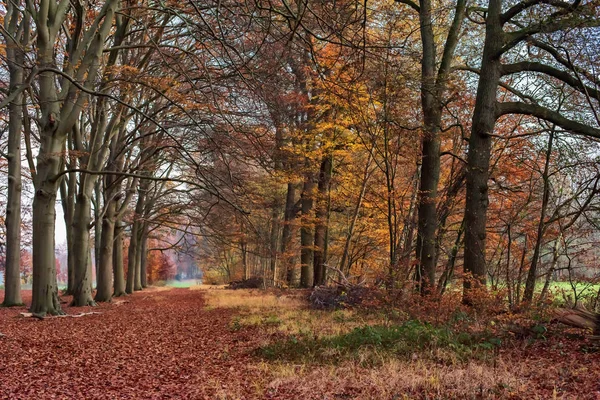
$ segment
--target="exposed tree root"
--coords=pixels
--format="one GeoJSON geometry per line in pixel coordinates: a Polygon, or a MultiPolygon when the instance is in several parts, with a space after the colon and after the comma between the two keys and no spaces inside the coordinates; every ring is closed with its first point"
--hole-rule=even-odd
{"type": "MultiPolygon", "coordinates": [[[[67,314],[63,313],[52,316],[57,318],[64,317],[69,317],[76,318],[88,315],[97,314],[103,314],[100,312],[87,312],[89,313],[71,314],[67,314]]],[[[30,312],[26,313],[20,313],[21,316],[25,318],[36,318],[42,320],[51,317],[47,317],[45,314],[33,313],[30,312]]]]}

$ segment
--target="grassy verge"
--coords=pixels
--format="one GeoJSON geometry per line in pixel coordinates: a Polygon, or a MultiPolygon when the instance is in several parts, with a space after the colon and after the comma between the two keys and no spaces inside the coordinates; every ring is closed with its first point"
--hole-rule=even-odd
{"type": "Polygon", "coordinates": [[[410,313],[397,310],[392,312],[351,310],[325,311],[308,309],[304,293],[286,292],[277,293],[254,290],[206,290],[207,306],[211,308],[228,308],[236,310],[228,328],[234,333],[250,328],[260,344],[253,351],[255,366],[263,371],[265,379],[258,384],[257,391],[263,393],[285,393],[284,398],[314,398],[314,393],[322,393],[324,398],[388,399],[421,398],[424,393],[431,398],[478,398],[495,397],[517,392],[521,386],[513,372],[515,366],[503,364],[498,355],[501,342],[483,325],[460,312],[440,323],[432,323],[416,320],[410,313]]]}

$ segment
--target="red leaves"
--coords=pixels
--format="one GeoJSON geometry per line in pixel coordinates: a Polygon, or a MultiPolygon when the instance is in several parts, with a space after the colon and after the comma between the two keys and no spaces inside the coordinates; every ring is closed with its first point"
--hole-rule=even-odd
{"type": "Polygon", "coordinates": [[[13,309],[0,309],[0,328],[4,335],[0,340],[0,398],[68,398],[72,399],[189,398],[214,398],[218,392],[236,393],[236,397],[253,397],[252,373],[248,367],[248,351],[255,339],[242,332],[231,333],[228,328],[231,316],[229,311],[203,309],[204,302],[202,292],[176,289],[166,292],[149,289],[128,297],[129,303],[105,304],[93,309],[65,307],[65,312],[74,315],[91,311],[103,313],[79,318],[49,318],[42,321],[21,317],[19,313],[27,311],[24,307],[13,309]]]}

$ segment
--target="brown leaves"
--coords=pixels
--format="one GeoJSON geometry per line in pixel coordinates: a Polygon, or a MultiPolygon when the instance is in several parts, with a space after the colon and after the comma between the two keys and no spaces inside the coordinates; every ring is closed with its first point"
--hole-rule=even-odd
{"type": "MultiPolygon", "coordinates": [[[[71,318],[47,318],[41,321],[20,316],[26,308],[0,309],[0,325],[5,336],[0,339],[0,398],[79,398],[84,399],[215,398],[218,392],[237,393],[236,398],[255,397],[251,382],[256,377],[249,369],[248,351],[255,340],[246,332],[231,333],[228,328],[231,311],[204,309],[203,292],[173,289],[167,293],[150,289],[128,297],[127,301],[101,305],[93,309],[65,307],[71,318]]],[[[31,295],[25,292],[25,302],[31,295]]]]}

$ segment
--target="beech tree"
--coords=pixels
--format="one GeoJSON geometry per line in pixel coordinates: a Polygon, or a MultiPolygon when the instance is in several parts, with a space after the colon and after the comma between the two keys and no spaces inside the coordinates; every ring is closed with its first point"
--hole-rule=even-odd
{"type": "Polygon", "coordinates": [[[31,32],[31,19],[29,15],[21,11],[22,4],[8,1],[5,4],[6,14],[4,18],[4,26],[2,30],[2,36],[6,44],[5,52],[9,78],[8,91],[1,107],[8,105],[8,137],[7,141],[8,179],[6,213],[5,223],[6,227],[6,235],[4,268],[5,276],[4,282],[5,290],[2,306],[14,306],[22,304],[21,292],[20,263],[21,241],[21,193],[22,189],[21,168],[22,153],[21,149],[23,122],[24,97],[23,93],[26,87],[26,54],[31,32]]]}

